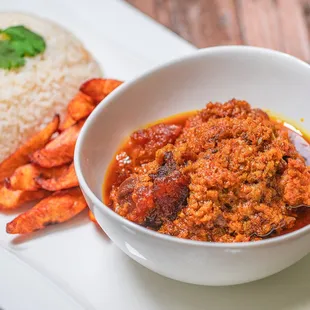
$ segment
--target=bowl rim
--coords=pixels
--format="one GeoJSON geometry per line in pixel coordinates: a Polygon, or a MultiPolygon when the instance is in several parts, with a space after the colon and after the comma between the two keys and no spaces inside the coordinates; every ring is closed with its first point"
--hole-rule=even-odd
{"type": "Polygon", "coordinates": [[[147,77],[168,67],[173,66],[185,61],[189,61],[198,57],[207,57],[214,54],[228,53],[232,52],[243,53],[261,54],[267,57],[273,56],[280,58],[284,61],[289,61],[292,65],[296,65],[308,69],[310,75],[310,66],[305,62],[295,57],[285,53],[266,48],[247,46],[236,45],[232,46],[220,46],[201,49],[179,58],[171,60],[151,69],[123,84],[114,91],[98,105],[88,118],[83,126],[76,143],[74,155],[74,164],[79,183],[86,196],[91,200],[94,205],[100,207],[107,216],[111,216],[114,220],[138,233],[141,233],[164,241],[181,244],[189,246],[200,247],[230,249],[236,249],[253,248],[269,246],[297,239],[309,233],[310,233],[310,224],[302,228],[286,234],[267,239],[256,241],[226,243],[216,242],[208,242],[185,239],[163,234],[143,227],[124,218],[116,213],[102,202],[94,193],[90,188],[87,183],[82,172],[81,165],[81,152],[85,139],[86,134],[94,122],[114,100],[136,84],[140,82],[147,77]]]}

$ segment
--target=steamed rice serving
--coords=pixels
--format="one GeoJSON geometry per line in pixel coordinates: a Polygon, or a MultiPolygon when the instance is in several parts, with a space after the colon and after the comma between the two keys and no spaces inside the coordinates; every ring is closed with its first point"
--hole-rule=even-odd
{"type": "Polygon", "coordinates": [[[16,13],[0,13],[0,30],[15,25],[22,25],[43,37],[46,44],[46,51],[32,58],[27,57],[25,65],[17,69],[5,70],[0,68],[0,150],[0,162],[31,136],[49,122],[55,113],[63,114],[68,102],[75,94],[82,83],[87,79],[101,76],[101,72],[97,63],[85,49],[80,41],[75,38],[72,34],[52,22],[33,16],[16,13]]]}

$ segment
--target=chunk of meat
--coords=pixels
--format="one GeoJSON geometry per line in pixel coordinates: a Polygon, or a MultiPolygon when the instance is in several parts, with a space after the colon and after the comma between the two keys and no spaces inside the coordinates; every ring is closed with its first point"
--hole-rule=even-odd
{"type": "Polygon", "coordinates": [[[154,181],[153,192],[155,207],[149,214],[146,218],[144,225],[158,230],[165,220],[166,219],[171,220],[175,220],[179,211],[187,204],[187,199],[189,192],[188,185],[189,179],[179,171],[176,170],[164,177],[156,178],[154,181]]]}
{"type": "Polygon", "coordinates": [[[142,225],[156,229],[160,227],[166,218],[171,220],[175,219],[182,207],[185,206],[189,191],[188,188],[189,178],[177,170],[177,166],[173,158],[172,152],[166,152],[164,156],[162,165],[158,167],[157,173],[148,175],[133,175],[124,181],[119,188],[116,197],[117,205],[116,212],[130,220],[142,225]]]}
{"type": "Polygon", "coordinates": [[[135,164],[148,162],[154,159],[156,151],[161,148],[168,144],[174,143],[178,136],[181,134],[182,128],[180,125],[166,124],[161,123],[145,129],[141,129],[134,132],[130,137],[131,150],[130,155],[135,164]]]}
{"type": "Polygon", "coordinates": [[[161,226],[165,219],[174,220],[179,212],[186,204],[189,191],[188,186],[189,182],[189,178],[184,175],[178,170],[176,168],[176,164],[173,158],[172,152],[166,152],[164,156],[164,164],[160,166],[156,174],[149,175],[153,180],[153,192],[155,208],[151,210],[145,221],[144,226],[151,227],[157,229],[161,226]]]}
{"type": "Polygon", "coordinates": [[[114,201],[115,211],[122,216],[138,224],[142,224],[149,210],[153,208],[154,204],[153,202],[152,183],[143,181],[139,179],[137,175],[133,175],[125,180],[119,187],[114,196],[114,201]]]}
{"type": "Polygon", "coordinates": [[[132,210],[128,217],[128,219],[135,222],[139,224],[143,224],[147,215],[150,211],[154,209],[154,196],[152,186],[153,185],[149,182],[143,182],[139,184],[137,184],[133,193],[132,198],[133,199],[135,208],[132,210]]]}

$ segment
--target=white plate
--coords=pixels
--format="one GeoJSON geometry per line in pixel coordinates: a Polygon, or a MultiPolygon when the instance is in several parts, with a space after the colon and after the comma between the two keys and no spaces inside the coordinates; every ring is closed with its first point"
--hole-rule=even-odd
{"type": "Polygon", "coordinates": [[[74,296],[69,295],[49,279],[45,277],[39,272],[33,268],[25,261],[20,260],[17,255],[15,255],[13,251],[5,250],[5,248],[1,246],[0,257],[0,265],[10,271],[10,275],[1,281],[0,282],[1,297],[0,304],[0,309],[40,309],[49,310],[60,309],[73,310],[92,309],[92,305],[83,304],[79,301],[75,300],[74,296]]]}
{"type": "MultiPolygon", "coordinates": [[[[48,228],[29,237],[9,237],[4,230],[5,225],[15,214],[0,215],[0,301],[0,308],[7,310],[36,310],[49,309],[44,303],[48,302],[51,309],[80,309],[137,310],[141,309],[154,310],[249,309],[310,309],[310,256],[287,270],[267,279],[246,285],[222,288],[200,287],[172,281],[155,274],[138,265],[116,248],[96,226],[89,222],[85,213],[66,224],[48,228]]],[[[192,51],[193,47],[162,27],[127,5],[115,0],[78,0],[72,1],[56,0],[52,1],[34,0],[0,0],[0,10],[26,11],[39,14],[61,23],[77,35],[100,62],[106,74],[121,79],[129,79],[159,63],[192,51]]]]}

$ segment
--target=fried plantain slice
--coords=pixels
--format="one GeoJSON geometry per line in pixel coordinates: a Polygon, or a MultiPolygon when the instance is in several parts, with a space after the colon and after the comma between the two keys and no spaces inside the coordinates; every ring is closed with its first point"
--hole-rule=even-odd
{"type": "Polygon", "coordinates": [[[11,190],[7,188],[3,185],[1,185],[0,190],[0,210],[11,210],[15,209],[19,207],[23,204],[32,201],[38,200],[43,198],[49,195],[49,192],[44,190],[30,191],[26,191],[16,190],[18,191],[11,190]]]}
{"type": "Polygon", "coordinates": [[[35,206],[21,215],[17,216],[14,220],[7,224],[6,229],[7,233],[12,234],[24,234],[33,232],[44,228],[49,225],[61,223],[69,220],[86,208],[87,206],[86,202],[80,189],[78,187],[72,189],[56,192],[50,196],[42,200],[35,206]]]}
{"type": "Polygon", "coordinates": [[[91,97],[81,92],[80,92],[69,102],[67,110],[69,115],[75,120],[78,121],[89,116],[94,109],[96,105],[91,97]]]}
{"type": "Polygon", "coordinates": [[[59,117],[57,114],[50,123],[42,130],[36,134],[1,163],[0,164],[0,181],[4,180],[4,178],[9,177],[15,170],[17,168],[29,162],[29,154],[30,154],[44,147],[48,142],[52,136],[57,130],[59,125],[59,117]]]}
{"type": "Polygon", "coordinates": [[[70,114],[69,115],[68,111],[63,122],[60,123],[59,127],[59,131],[62,132],[72,126],[76,124],[77,122],[76,120],[72,118],[70,114]]]}
{"type": "Polygon", "coordinates": [[[74,154],[74,150],[77,138],[80,131],[85,121],[81,121],[76,124],[72,126],[64,131],[58,136],[53,140],[46,145],[43,149],[37,151],[30,155],[31,162],[41,166],[45,168],[50,168],[60,166],[72,162],[74,154]]]}
{"type": "Polygon", "coordinates": [[[72,163],[61,175],[53,177],[47,179],[42,176],[38,176],[35,180],[36,183],[43,189],[50,191],[57,191],[70,188],[75,187],[79,185],[77,177],[75,171],[74,167],[74,163],[72,163]]]}
{"type": "Polygon", "coordinates": [[[37,182],[36,183],[36,178],[40,177],[41,178],[57,178],[69,169],[67,165],[51,168],[44,168],[40,166],[33,164],[26,164],[16,169],[10,178],[5,179],[5,186],[9,189],[14,190],[35,191],[41,188],[37,182]]]}
{"type": "Polygon", "coordinates": [[[89,219],[93,222],[97,224],[96,218],[95,217],[91,210],[89,209],[88,213],[89,219]]]}
{"type": "Polygon", "coordinates": [[[115,89],[123,83],[122,81],[112,79],[108,79],[96,78],[97,79],[92,79],[87,81],[80,87],[80,91],[89,96],[94,100],[95,104],[97,104],[100,102],[109,94],[115,89]]]}

